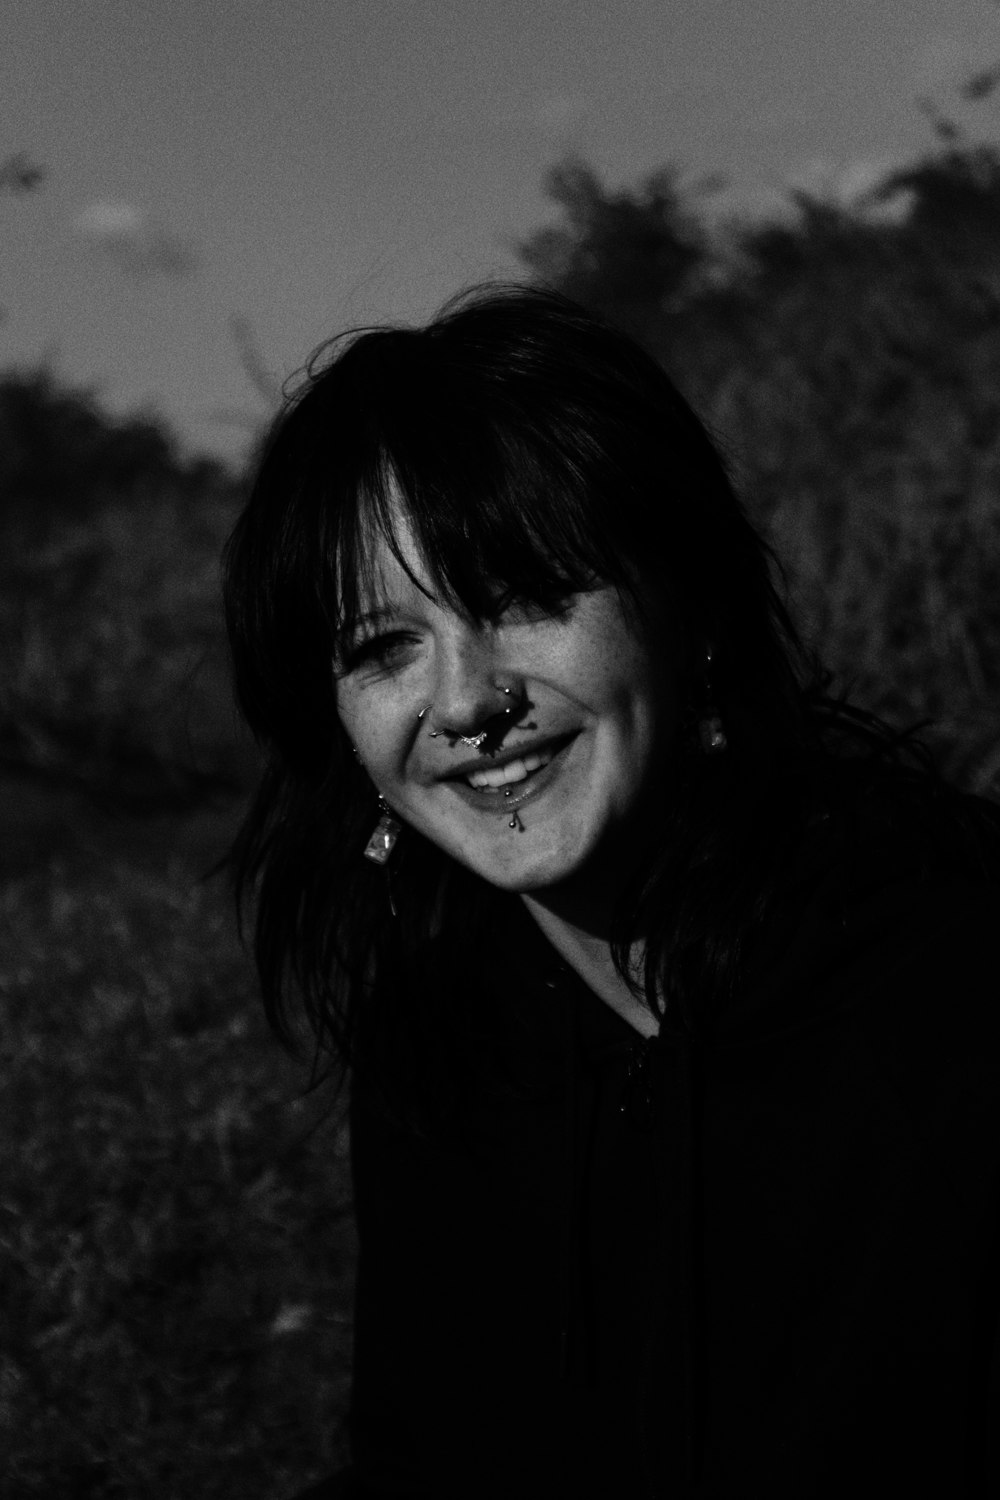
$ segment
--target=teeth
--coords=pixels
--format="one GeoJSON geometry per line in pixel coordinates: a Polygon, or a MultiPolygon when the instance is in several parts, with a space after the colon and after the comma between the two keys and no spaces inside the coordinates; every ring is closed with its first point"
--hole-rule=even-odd
{"type": "Polygon", "coordinates": [[[508,762],[504,766],[475,772],[466,778],[469,785],[475,788],[498,788],[505,785],[522,781],[532,772],[547,764],[552,758],[552,751],[533,754],[508,762]]]}

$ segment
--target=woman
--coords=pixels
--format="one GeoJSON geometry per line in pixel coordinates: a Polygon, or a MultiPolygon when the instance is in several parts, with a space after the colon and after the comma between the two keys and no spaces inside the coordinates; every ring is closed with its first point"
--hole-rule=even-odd
{"type": "Polygon", "coordinates": [[[282,1034],[289,997],[304,1005],[320,1046],[348,1068],[359,1248],[351,1470],[316,1494],[474,1496],[838,1496],[865,1484],[953,1496],[986,1493],[996,1478],[1000,1089],[995,943],[1000,909],[995,811],[952,792],[874,721],[827,697],[770,578],[768,551],[743,514],[707,434],[657,365],[634,344],[555,295],[521,289],[487,289],[460,299],[422,330],[370,330],[335,347],[279,421],[227,553],[227,605],[239,700],[267,755],[267,771],[236,850],[241,896],[256,899],[256,948],[265,999],[282,1034]]]}

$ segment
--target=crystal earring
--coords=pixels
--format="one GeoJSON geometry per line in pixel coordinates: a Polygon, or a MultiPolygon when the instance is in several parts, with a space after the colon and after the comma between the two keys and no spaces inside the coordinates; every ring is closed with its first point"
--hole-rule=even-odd
{"type": "Polygon", "coordinates": [[[394,815],[383,797],[379,794],[378,803],[380,817],[364,849],[364,857],[381,866],[387,863],[398,841],[402,825],[394,815]]]}
{"type": "Polygon", "coordinates": [[[714,708],[709,707],[699,722],[698,726],[699,736],[703,751],[709,755],[717,754],[725,751],[728,747],[728,739],[725,733],[721,717],[714,708]]]}

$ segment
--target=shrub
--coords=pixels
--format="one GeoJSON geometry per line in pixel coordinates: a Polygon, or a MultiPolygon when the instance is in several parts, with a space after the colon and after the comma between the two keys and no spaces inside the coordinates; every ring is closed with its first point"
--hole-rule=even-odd
{"type": "Polygon", "coordinates": [[[50,378],[39,376],[0,385],[0,423],[21,432],[21,447],[2,462],[0,588],[0,753],[8,762],[87,783],[117,797],[144,801],[179,800],[238,787],[255,763],[231,710],[218,591],[218,558],[239,503],[239,484],[212,463],[182,464],[166,436],[151,424],[114,424],[82,397],[56,392],[50,378]]]}

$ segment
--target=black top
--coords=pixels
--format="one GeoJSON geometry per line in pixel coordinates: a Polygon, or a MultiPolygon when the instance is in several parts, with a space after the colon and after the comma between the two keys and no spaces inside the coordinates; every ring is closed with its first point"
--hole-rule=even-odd
{"type": "Polygon", "coordinates": [[[358,1495],[637,1497],[841,1496],[860,1490],[966,1496],[1000,1493],[1000,886],[950,868],[916,877],[904,851],[874,847],[850,862],[834,833],[816,831],[783,914],[752,957],[741,995],[694,1034],[670,1018],[647,1044],[561,963],[516,897],[497,896],[493,940],[470,973],[451,975],[442,957],[440,982],[468,1013],[461,1036],[462,1106],[449,1128],[427,1139],[392,1117],[359,1074],[352,1093],[352,1133],[360,1254],[357,1298],[352,1483],[358,1495]]]}

